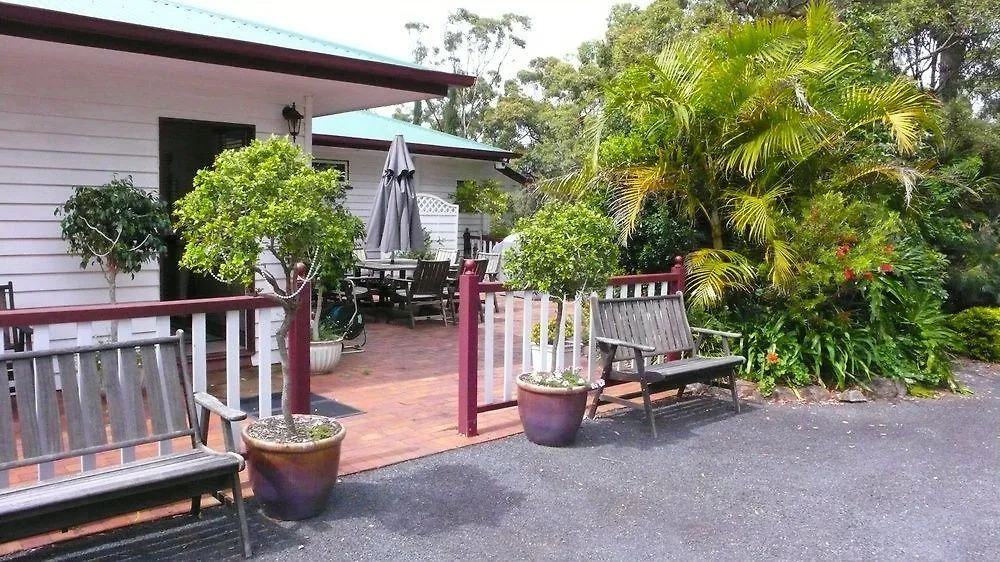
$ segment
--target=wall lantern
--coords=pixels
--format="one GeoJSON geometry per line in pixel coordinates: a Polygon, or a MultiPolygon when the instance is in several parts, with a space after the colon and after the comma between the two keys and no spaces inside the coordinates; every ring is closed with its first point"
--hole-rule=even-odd
{"type": "Polygon", "coordinates": [[[293,137],[293,143],[300,132],[302,121],[304,117],[296,108],[295,102],[290,106],[285,106],[282,111],[282,117],[287,121],[289,134],[293,137]]]}

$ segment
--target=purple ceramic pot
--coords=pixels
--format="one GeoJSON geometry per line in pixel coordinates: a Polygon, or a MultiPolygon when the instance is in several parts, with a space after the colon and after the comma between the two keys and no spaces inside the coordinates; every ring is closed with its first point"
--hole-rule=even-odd
{"type": "MultiPolygon", "coordinates": [[[[327,419],[336,429],[334,434],[327,438],[305,443],[281,443],[261,440],[248,435],[247,430],[252,424],[245,425],[242,432],[242,438],[246,446],[249,475],[254,494],[267,516],[281,520],[300,520],[315,516],[325,511],[331,491],[337,480],[342,441],[346,435],[346,429],[336,421],[327,419]]],[[[296,414],[295,419],[322,417],[296,414]]]]}
{"type": "Polygon", "coordinates": [[[536,385],[517,377],[516,381],[518,388],[518,411],[525,435],[529,441],[540,445],[557,447],[570,445],[574,442],[585,412],[588,394],[594,387],[562,388],[536,385]]]}

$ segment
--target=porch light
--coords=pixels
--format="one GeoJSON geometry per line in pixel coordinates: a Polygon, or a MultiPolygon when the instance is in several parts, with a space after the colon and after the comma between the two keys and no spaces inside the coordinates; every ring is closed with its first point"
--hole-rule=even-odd
{"type": "Polygon", "coordinates": [[[300,132],[302,121],[305,116],[296,109],[295,102],[289,106],[285,106],[282,110],[282,117],[287,121],[289,134],[293,137],[293,143],[300,132]]]}

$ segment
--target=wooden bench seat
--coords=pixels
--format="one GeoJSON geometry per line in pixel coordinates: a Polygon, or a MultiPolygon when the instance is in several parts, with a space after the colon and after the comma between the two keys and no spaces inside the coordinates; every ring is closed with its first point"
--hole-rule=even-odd
{"type": "Polygon", "coordinates": [[[608,299],[591,298],[591,308],[594,320],[595,338],[602,355],[602,378],[606,381],[640,382],[641,391],[634,396],[641,395],[644,401],[641,405],[622,397],[604,395],[604,387],[599,390],[591,406],[589,414],[593,418],[600,403],[610,402],[645,410],[652,434],[657,435],[650,397],[652,392],[677,389],[679,397],[689,383],[702,382],[730,389],[736,413],[741,411],[735,381],[735,368],[744,363],[746,358],[731,353],[728,340],[741,337],[739,333],[725,332],[691,327],[688,321],[682,293],[671,295],[608,299]],[[722,338],[723,357],[707,357],[699,354],[703,336],[716,336],[722,338]],[[718,383],[719,378],[729,379],[727,383],[718,383]]]}
{"type": "Polygon", "coordinates": [[[191,392],[182,332],[178,336],[75,348],[0,354],[0,364],[11,366],[16,382],[16,396],[0,398],[0,543],[189,498],[194,514],[200,510],[201,496],[208,493],[235,507],[244,556],[251,554],[239,475],[245,464],[236,452],[230,423],[244,419],[247,414],[226,407],[209,394],[191,392]],[[217,452],[205,446],[210,411],[221,417],[227,452],[217,452]],[[27,470],[37,474],[37,481],[15,487],[7,487],[14,470],[21,481],[27,470]],[[98,457],[104,465],[112,454],[121,462],[98,469],[98,457]],[[64,472],[68,461],[74,469],[68,474],[57,474],[56,465],[64,472]],[[63,389],[55,390],[56,365],[63,389]],[[195,404],[203,407],[200,421],[196,415],[195,404]],[[219,493],[230,488],[232,501],[219,493]],[[139,452],[156,455],[139,459],[139,452]]]}

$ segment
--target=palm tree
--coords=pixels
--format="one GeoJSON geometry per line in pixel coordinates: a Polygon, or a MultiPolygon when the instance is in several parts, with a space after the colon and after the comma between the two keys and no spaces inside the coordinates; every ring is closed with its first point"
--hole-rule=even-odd
{"type": "Polygon", "coordinates": [[[726,288],[750,284],[755,270],[745,254],[726,249],[726,238],[738,238],[743,245],[759,248],[772,284],[780,288],[793,277],[796,257],[777,228],[777,219],[793,198],[851,184],[893,178],[902,183],[909,198],[918,171],[905,163],[935,126],[936,101],[905,79],[874,82],[850,32],[838,21],[829,2],[813,2],[801,19],[778,18],[739,23],[722,30],[703,32],[697,41],[670,43],[655,60],[635,65],[618,76],[607,91],[602,118],[592,129],[595,150],[582,170],[542,185],[551,193],[576,196],[601,186],[611,186],[611,212],[626,244],[645,202],[654,195],[670,198],[692,220],[701,220],[711,231],[712,247],[690,255],[692,299],[705,304],[718,300],[726,288]],[[872,149],[888,139],[894,147],[891,151],[872,149]]]}

